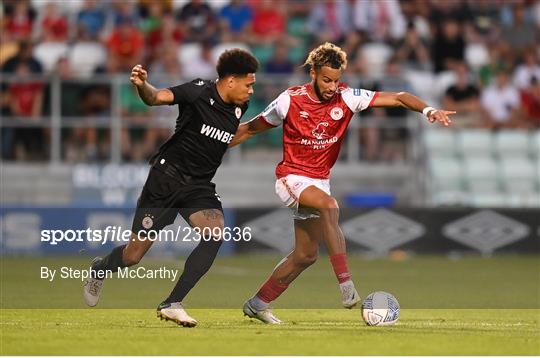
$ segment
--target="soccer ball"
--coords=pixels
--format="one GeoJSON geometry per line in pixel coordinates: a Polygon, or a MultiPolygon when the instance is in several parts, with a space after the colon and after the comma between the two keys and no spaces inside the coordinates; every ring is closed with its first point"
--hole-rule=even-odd
{"type": "Polygon", "coordinates": [[[391,325],[397,322],[398,318],[399,318],[400,308],[398,301],[394,296],[386,292],[378,291],[369,294],[363,302],[362,307],[362,317],[366,324],[370,326],[378,326],[391,325]]]}

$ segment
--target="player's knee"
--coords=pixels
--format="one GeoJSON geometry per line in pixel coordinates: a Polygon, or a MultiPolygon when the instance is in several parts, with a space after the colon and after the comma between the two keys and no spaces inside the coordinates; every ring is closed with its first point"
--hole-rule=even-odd
{"type": "Polygon", "coordinates": [[[332,197],[326,197],[321,208],[319,210],[321,217],[324,221],[329,221],[333,223],[338,220],[339,216],[339,206],[336,200],[332,197]]]}
{"type": "Polygon", "coordinates": [[[324,209],[328,209],[335,210],[340,208],[336,199],[330,196],[327,197],[326,196],[322,203],[322,208],[324,209]]]}
{"type": "Polygon", "coordinates": [[[295,262],[298,266],[305,267],[311,266],[313,264],[317,261],[318,256],[317,252],[313,253],[298,253],[294,255],[295,262]]]}

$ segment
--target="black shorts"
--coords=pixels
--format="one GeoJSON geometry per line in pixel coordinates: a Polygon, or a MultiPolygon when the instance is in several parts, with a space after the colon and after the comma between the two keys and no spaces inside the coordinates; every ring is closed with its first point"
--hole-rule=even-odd
{"type": "Polygon", "coordinates": [[[178,213],[188,222],[189,216],[196,212],[206,209],[216,209],[223,211],[220,199],[215,190],[215,184],[208,182],[188,184],[182,184],[171,176],[153,168],[149,172],[148,177],[137,203],[137,207],[132,225],[132,233],[146,237],[146,233],[151,230],[156,232],[173,223],[178,213]]]}

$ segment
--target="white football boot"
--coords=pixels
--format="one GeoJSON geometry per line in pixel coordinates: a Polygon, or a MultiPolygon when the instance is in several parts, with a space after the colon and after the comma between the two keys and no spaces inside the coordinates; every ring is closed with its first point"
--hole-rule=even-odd
{"type": "MultiPolygon", "coordinates": [[[[88,306],[93,307],[98,304],[102,289],[103,285],[103,280],[98,279],[90,277],[85,281],[83,292],[84,300],[88,306]]],[[[103,259],[97,257],[92,260],[91,266],[93,267],[97,262],[103,259]]]]}
{"type": "Polygon", "coordinates": [[[158,306],[157,311],[157,316],[160,320],[171,321],[176,323],[184,327],[195,327],[198,322],[193,318],[188,315],[183,306],[181,302],[175,302],[173,303],[162,303],[158,306]]]}
{"type": "Polygon", "coordinates": [[[342,295],[342,303],[345,308],[351,309],[357,305],[361,300],[361,298],[356,290],[353,282],[350,280],[339,284],[342,295]]]}
{"type": "Polygon", "coordinates": [[[270,308],[267,308],[263,310],[256,310],[251,304],[249,299],[244,303],[243,310],[244,316],[247,316],[251,318],[257,319],[266,324],[282,324],[282,321],[275,316],[270,308]]]}

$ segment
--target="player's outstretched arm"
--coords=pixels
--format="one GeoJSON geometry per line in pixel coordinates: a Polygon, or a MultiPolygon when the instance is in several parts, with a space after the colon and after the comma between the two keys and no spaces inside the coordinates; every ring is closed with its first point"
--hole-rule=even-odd
{"type": "Polygon", "coordinates": [[[174,96],[170,89],[157,89],[147,82],[148,76],[147,71],[139,64],[132,68],[132,71],[130,77],[130,81],[135,85],[139,95],[145,104],[152,106],[163,105],[168,104],[172,104],[174,100],[174,96]]]}
{"type": "Polygon", "coordinates": [[[234,137],[229,146],[230,147],[240,144],[257,134],[272,128],[275,128],[263,120],[262,121],[258,115],[256,117],[247,122],[242,123],[240,124],[234,137]]]}
{"type": "Polygon", "coordinates": [[[449,117],[457,112],[452,111],[437,109],[429,106],[419,98],[407,92],[379,92],[378,96],[375,99],[372,104],[372,107],[401,107],[423,113],[431,123],[437,122],[437,121],[442,123],[446,126],[448,126],[452,123],[449,117]]]}

